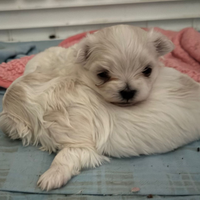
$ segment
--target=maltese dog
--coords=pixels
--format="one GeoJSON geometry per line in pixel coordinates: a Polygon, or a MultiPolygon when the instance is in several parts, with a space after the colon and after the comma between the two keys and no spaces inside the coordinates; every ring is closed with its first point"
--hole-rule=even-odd
{"type": "Polygon", "coordinates": [[[117,25],[100,30],[93,34],[89,34],[77,44],[67,49],[59,47],[53,47],[37,55],[27,64],[24,75],[16,80],[8,89],[3,99],[3,110],[0,116],[0,128],[12,139],[21,139],[24,145],[40,145],[42,150],[57,153],[50,167],[38,180],[38,186],[43,190],[50,190],[63,186],[74,176],[80,173],[82,168],[96,167],[109,160],[108,156],[125,157],[168,152],[200,138],[200,85],[188,77],[173,69],[165,67],[160,61],[161,57],[174,49],[171,41],[163,35],[153,31],[147,32],[137,27],[125,25],[117,25]]]}

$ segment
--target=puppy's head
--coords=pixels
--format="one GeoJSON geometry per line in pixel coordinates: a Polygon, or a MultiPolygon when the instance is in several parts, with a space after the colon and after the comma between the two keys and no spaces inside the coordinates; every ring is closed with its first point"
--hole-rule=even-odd
{"type": "Polygon", "coordinates": [[[82,68],[81,73],[82,80],[90,87],[100,94],[106,101],[117,105],[126,106],[131,105],[144,100],[148,97],[154,82],[159,73],[159,57],[173,50],[173,43],[161,34],[153,31],[148,32],[136,27],[125,25],[119,25],[103,29],[93,34],[89,35],[80,42],[77,47],[77,61],[82,68]]]}

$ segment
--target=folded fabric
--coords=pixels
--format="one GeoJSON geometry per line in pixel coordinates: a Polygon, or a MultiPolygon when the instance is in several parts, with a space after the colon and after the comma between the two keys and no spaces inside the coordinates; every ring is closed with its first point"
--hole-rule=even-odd
{"type": "Polygon", "coordinates": [[[175,46],[175,49],[170,53],[165,56],[164,62],[167,67],[171,67],[176,69],[181,72],[187,74],[196,81],[200,83],[200,33],[196,31],[192,28],[186,28],[178,32],[170,31],[163,30],[159,28],[155,28],[155,30],[160,32],[167,36],[170,40],[171,39],[175,46]]]}
{"type": "Polygon", "coordinates": [[[35,45],[31,44],[23,44],[13,47],[1,47],[0,45],[0,63],[5,62],[9,62],[11,58],[12,59],[17,59],[25,56],[28,55],[28,54],[31,50],[35,48],[35,45]]]}
{"type": "Polygon", "coordinates": [[[11,83],[19,77],[22,76],[26,65],[29,60],[35,56],[33,55],[29,56],[26,56],[19,59],[16,59],[11,61],[7,63],[4,63],[0,64],[0,87],[7,88],[9,87],[11,83]]]}
{"type": "MultiPolygon", "coordinates": [[[[156,31],[160,32],[168,37],[175,45],[174,51],[164,56],[163,62],[167,67],[171,67],[176,69],[183,73],[188,74],[192,78],[198,82],[200,82],[200,34],[195,29],[191,28],[186,28],[178,32],[165,30],[159,28],[155,28],[155,32],[156,31]]],[[[28,56],[18,59],[14,60],[10,62],[0,64],[0,87],[8,88],[12,82],[23,74],[26,63],[34,56],[28,56]]],[[[74,44],[78,42],[85,37],[88,32],[84,32],[80,34],[70,37],[61,42],[59,45],[60,46],[67,48],[74,44]]],[[[94,30],[89,32],[90,33],[96,32],[94,30]]],[[[144,29],[147,30],[149,29],[144,29]]]]}

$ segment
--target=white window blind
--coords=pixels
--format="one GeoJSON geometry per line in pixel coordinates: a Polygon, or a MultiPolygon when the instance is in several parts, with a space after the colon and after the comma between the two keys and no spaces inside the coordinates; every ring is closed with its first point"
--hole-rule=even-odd
{"type": "Polygon", "coordinates": [[[153,27],[155,26],[171,30],[179,30],[186,27],[194,27],[195,29],[200,30],[200,0],[0,0],[0,41],[26,41],[49,40],[52,35],[57,39],[62,39],[81,32],[101,28],[101,27],[124,23],[144,27],[153,27]]]}

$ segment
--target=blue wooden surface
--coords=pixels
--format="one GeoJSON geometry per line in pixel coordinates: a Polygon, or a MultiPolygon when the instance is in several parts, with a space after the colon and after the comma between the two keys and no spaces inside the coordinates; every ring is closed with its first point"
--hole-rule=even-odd
{"type": "MultiPolygon", "coordinates": [[[[0,200],[132,200],[130,199],[139,200],[145,200],[150,199],[145,196],[103,196],[99,196],[81,195],[71,195],[67,196],[63,195],[46,195],[30,194],[18,193],[4,192],[0,192],[0,200]]],[[[152,200],[199,200],[200,198],[200,197],[195,195],[196,196],[180,196],[182,197],[174,196],[153,196],[152,200]]]]}
{"type": "MultiPolygon", "coordinates": [[[[36,185],[39,176],[48,169],[55,155],[50,155],[46,152],[42,152],[35,147],[24,147],[21,145],[21,141],[12,141],[5,136],[1,131],[0,134],[0,199],[14,199],[12,200],[25,199],[32,200],[67,199],[69,199],[63,195],[69,195],[70,199],[90,200],[91,199],[97,200],[102,198],[107,199],[130,199],[134,197],[134,199],[145,199],[148,194],[158,195],[153,199],[163,199],[165,195],[170,199],[175,200],[181,199],[185,200],[200,199],[200,152],[197,152],[197,148],[200,147],[200,141],[195,142],[186,146],[169,153],[160,155],[145,156],[120,159],[111,159],[111,162],[105,164],[99,168],[83,170],[81,174],[73,178],[67,185],[62,188],[48,192],[41,191],[36,185]],[[140,191],[136,194],[131,193],[131,187],[139,187],[140,191]],[[189,195],[181,198],[180,195],[189,195]],[[56,196],[48,196],[51,194],[56,196]],[[72,199],[72,195],[76,195],[72,199]]],[[[1,107],[2,95],[0,95],[0,111],[1,107]]]]}

